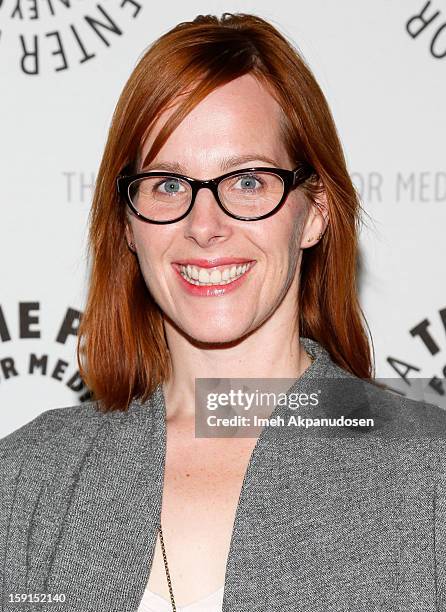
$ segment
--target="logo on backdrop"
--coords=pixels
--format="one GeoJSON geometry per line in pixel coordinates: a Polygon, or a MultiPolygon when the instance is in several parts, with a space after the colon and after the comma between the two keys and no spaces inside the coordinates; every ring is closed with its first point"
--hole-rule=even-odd
{"type": "MultiPolygon", "coordinates": [[[[351,178],[362,200],[370,204],[389,202],[408,204],[414,203],[421,204],[446,202],[446,172],[442,170],[422,171],[398,171],[394,174],[383,175],[383,173],[375,171],[351,173],[351,178]]],[[[82,184],[79,176],[77,182],[72,179],[72,189],[80,191],[82,184]]]]}
{"type": "MultiPolygon", "coordinates": [[[[425,386],[422,395],[425,396],[413,399],[425,399],[430,402],[441,406],[445,405],[446,395],[446,387],[445,383],[446,375],[446,362],[421,380],[425,386]]],[[[394,356],[387,356],[387,362],[396,373],[403,385],[403,395],[411,395],[410,388],[416,379],[414,377],[419,377],[422,373],[422,369],[419,364],[414,363],[412,359],[401,356],[394,356]],[[405,388],[408,393],[404,393],[405,388]]],[[[433,321],[427,317],[415,324],[408,332],[420,344],[430,357],[434,357],[441,352],[440,341],[433,329],[433,321]]],[[[446,333],[446,307],[438,311],[440,323],[446,333]]]]}
{"type": "Polygon", "coordinates": [[[32,76],[63,71],[89,62],[123,36],[129,21],[137,17],[142,9],[142,4],[136,0],[117,0],[102,2],[90,1],[79,3],[68,0],[0,0],[0,47],[3,57],[8,57],[8,65],[14,64],[21,73],[32,76]]]}
{"type": "MultiPolygon", "coordinates": [[[[362,200],[370,205],[385,202],[392,202],[406,204],[442,203],[446,201],[446,171],[436,171],[399,171],[392,175],[385,175],[378,171],[360,172],[352,172],[350,176],[362,200]]],[[[93,170],[62,170],[59,175],[59,187],[62,200],[69,204],[91,204],[96,178],[96,174],[93,170]]]]}
{"type": "Polygon", "coordinates": [[[410,16],[406,23],[406,30],[413,39],[417,39],[420,36],[428,46],[430,55],[437,59],[441,59],[446,58],[446,16],[438,8],[438,2],[433,2],[429,0],[424,4],[420,10],[410,16]]]}
{"type": "Polygon", "coordinates": [[[69,338],[76,337],[81,316],[80,312],[70,307],[61,313],[60,320],[50,332],[46,331],[42,332],[42,327],[40,321],[40,302],[19,302],[18,307],[18,328],[15,334],[3,308],[0,305],[0,340],[3,354],[0,358],[0,383],[6,383],[11,380],[24,375],[43,377],[48,377],[60,382],[77,395],[80,402],[85,402],[91,398],[91,393],[87,388],[81,377],[76,365],[62,358],[58,354],[62,346],[66,345],[69,338]],[[53,339],[54,345],[46,342],[44,350],[37,348],[19,359],[7,354],[9,342],[14,339],[23,340],[43,340],[53,339]]]}

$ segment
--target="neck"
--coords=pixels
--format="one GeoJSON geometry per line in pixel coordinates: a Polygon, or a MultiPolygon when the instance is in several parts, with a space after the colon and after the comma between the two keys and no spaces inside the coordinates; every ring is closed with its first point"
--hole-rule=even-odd
{"type": "Polygon", "coordinates": [[[293,333],[289,332],[293,327],[292,322],[280,323],[271,320],[237,343],[207,346],[193,344],[174,328],[166,323],[166,335],[172,362],[172,375],[163,385],[166,407],[166,417],[168,421],[191,417],[195,415],[195,378],[299,378],[311,364],[311,359],[299,341],[299,330],[295,323],[293,333]]]}

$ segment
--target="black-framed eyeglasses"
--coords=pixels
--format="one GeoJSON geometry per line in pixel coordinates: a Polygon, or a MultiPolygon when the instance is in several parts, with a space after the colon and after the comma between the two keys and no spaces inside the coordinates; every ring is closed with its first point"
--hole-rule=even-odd
{"type": "Polygon", "coordinates": [[[144,221],[156,224],[167,224],[179,221],[187,216],[193,208],[198,191],[204,187],[211,190],[220,208],[231,217],[238,220],[253,221],[267,218],[277,212],[284,202],[290,191],[308,179],[315,172],[309,164],[301,163],[293,170],[270,167],[256,167],[236,170],[208,180],[199,180],[181,174],[152,171],[132,175],[120,174],[116,180],[117,190],[135,215],[144,221]]]}

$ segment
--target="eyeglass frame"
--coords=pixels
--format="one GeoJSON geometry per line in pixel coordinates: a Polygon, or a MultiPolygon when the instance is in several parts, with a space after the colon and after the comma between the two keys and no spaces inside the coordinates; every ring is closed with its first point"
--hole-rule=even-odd
{"type": "Polygon", "coordinates": [[[175,223],[185,218],[191,211],[195,203],[198,191],[203,188],[210,189],[221,210],[235,220],[255,221],[267,218],[276,213],[285,201],[291,190],[300,185],[314,173],[314,169],[306,162],[302,162],[293,170],[271,167],[258,167],[246,168],[232,171],[209,180],[200,180],[180,174],[157,171],[151,171],[128,175],[124,171],[131,166],[126,166],[116,180],[117,195],[123,196],[128,206],[137,217],[146,222],[159,225],[175,223]],[[236,215],[227,210],[221,201],[218,192],[218,187],[221,181],[232,176],[242,175],[249,172],[267,172],[275,174],[281,178],[284,188],[282,196],[278,204],[268,213],[255,217],[247,217],[236,215]],[[160,221],[147,218],[136,209],[131,200],[129,193],[129,187],[136,180],[145,178],[162,176],[180,179],[187,182],[191,188],[191,201],[186,211],[176,219],[160,221]]]}

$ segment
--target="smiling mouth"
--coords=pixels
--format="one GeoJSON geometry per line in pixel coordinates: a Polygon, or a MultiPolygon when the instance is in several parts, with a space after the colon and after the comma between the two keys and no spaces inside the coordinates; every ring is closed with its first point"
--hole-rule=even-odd
{"type": "Polygon", "coordinates": [[[211,269],[202,268],[195,265],[175,265],[183,278],[191,284],[199,286],[223,286],[229,284],[243,276],[255,263],[254,261],[243,264],[216,267],[211,269]]]}

